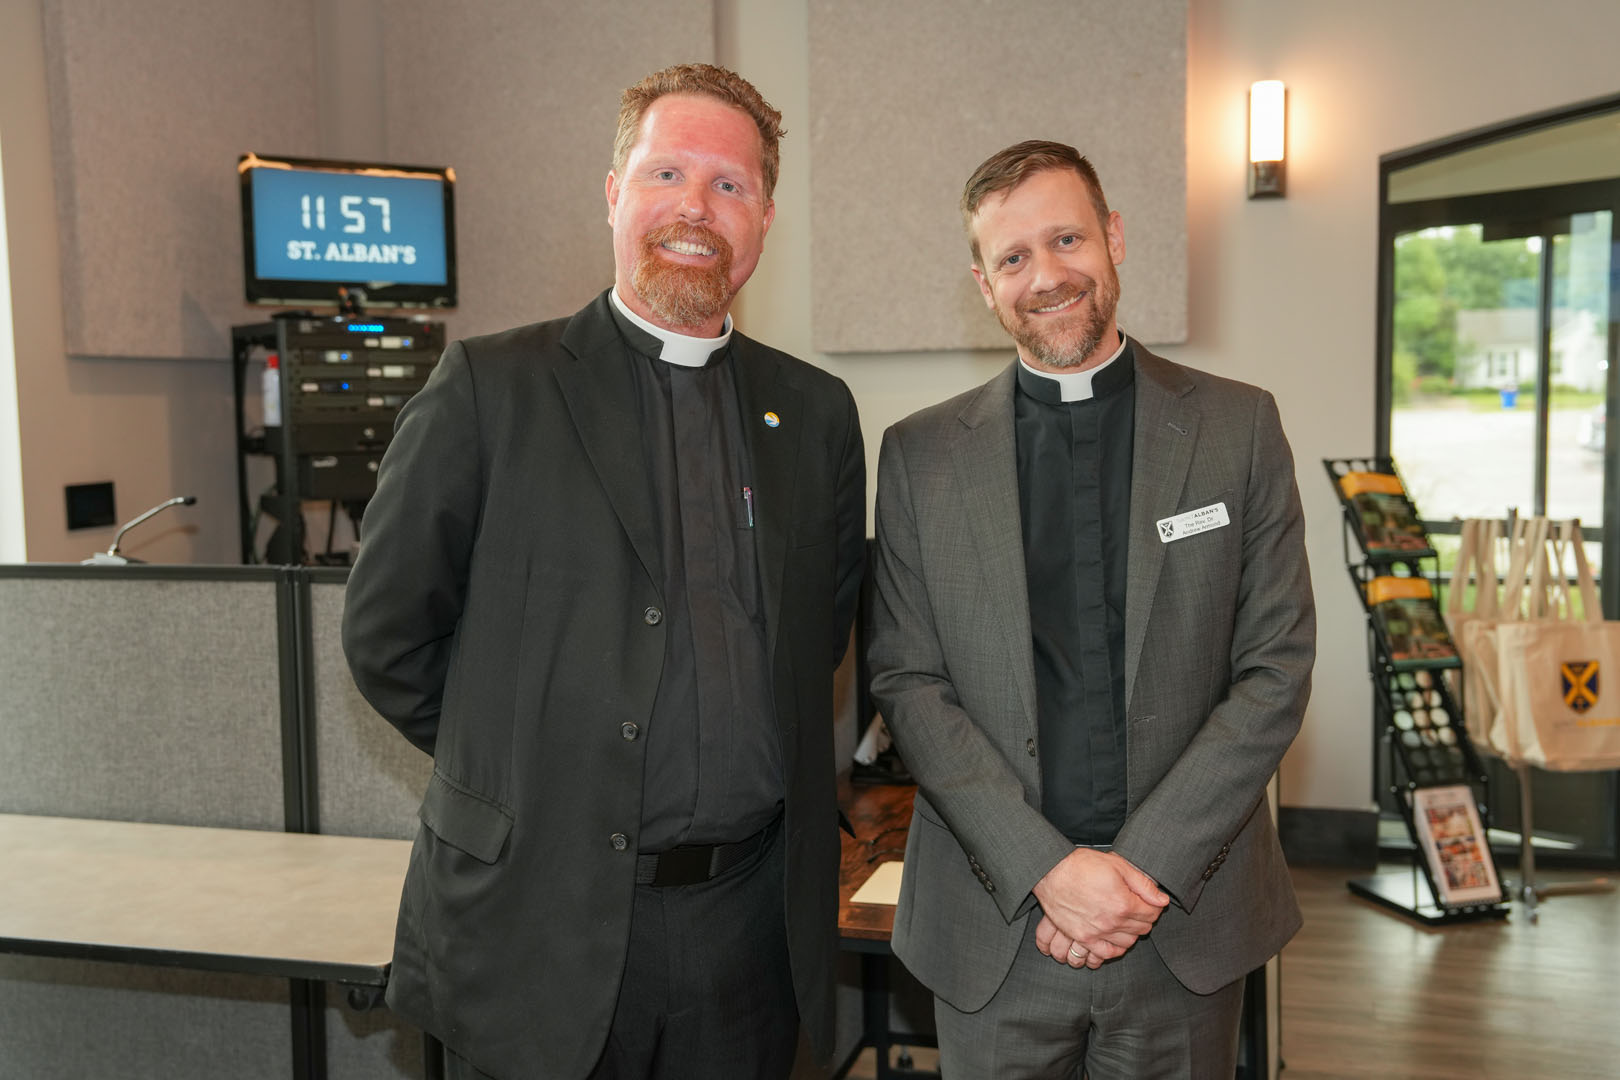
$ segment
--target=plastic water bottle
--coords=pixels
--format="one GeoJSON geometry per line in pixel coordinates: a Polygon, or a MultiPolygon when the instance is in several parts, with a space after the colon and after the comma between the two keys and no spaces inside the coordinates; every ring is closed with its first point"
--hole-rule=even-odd
{"type": "Polygon", "coordinates": [[[281,407],[279,357],[272,352],[268,356],[262,376],[263,419],[265,427],[280,426],[282,422],[281,407]]]}

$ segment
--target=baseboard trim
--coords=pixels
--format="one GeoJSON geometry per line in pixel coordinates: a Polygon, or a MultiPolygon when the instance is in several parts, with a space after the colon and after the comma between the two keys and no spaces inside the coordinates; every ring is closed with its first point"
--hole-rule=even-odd
{"type": "Polygon", "coordinates": [[[1375,809],[1361,810],[1282,806],[1278,813],[1278,829],[1283,851],[1290,865],[1373,870],[1378,864],[1378,813],[1375,809]]]}

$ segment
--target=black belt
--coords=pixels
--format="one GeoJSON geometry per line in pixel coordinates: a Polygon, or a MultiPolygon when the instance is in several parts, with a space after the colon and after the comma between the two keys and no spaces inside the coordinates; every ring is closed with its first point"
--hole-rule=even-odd
{"type": "Polygon", "coordinates": [[[682,845],[664,852],[637,854],[635,884],[659,887],[691,885],[709,881],[740,865],[765,847],[780,821],[780,817],[749,837],[733,843],[709,845],[682,845]]]}

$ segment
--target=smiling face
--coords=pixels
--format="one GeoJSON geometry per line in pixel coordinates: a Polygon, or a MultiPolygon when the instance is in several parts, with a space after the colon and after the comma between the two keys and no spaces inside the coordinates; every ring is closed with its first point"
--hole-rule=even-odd
{"type": "Polygon", "coordinates": [[[608,221],[613,230],[617,289],[621,300],[637,314],[666,329],[695,336],[718,336],[733,298],[755,270],[775,209],[764,189],[761,136],[754,120],[742,111],[711,97],[691,94],[669,94],[654,101],[642,118],[639,135],[621,169],[609,173],[607,183],[608,221]]]}
{"type": "Polygon", "coordinates": [[[1100,364],[1117,350],[1116,310],[1120,292],[1116,269],[1126,256],[1121,218],[1115,211],[1102,220],[1081,175],[1067,168],[1038,171],[1011,189],[990,194],[977,206],[970,223],[980,260],[971,268],[986,302],[1018,347],[1020,356],[1035,369],[1050,371],[1083,370],[1100,364]]]}

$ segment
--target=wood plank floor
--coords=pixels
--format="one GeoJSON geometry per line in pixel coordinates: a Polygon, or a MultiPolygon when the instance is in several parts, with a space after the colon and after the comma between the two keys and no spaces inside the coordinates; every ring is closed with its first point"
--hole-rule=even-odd
{"type": "MultiPolygon", "coordinates": [[[[1428,929],[1350,894],[1345,882],[1356,874],[1340,869],[1295,869],[1293,873],[1306,925],[1282,955],[1281,1080],[1616,1080],[1620,1077],[1620,893],[1568,895],[1543,899],[1539,922],[1530,923],[1516,904],[1507,919],[1428,929]]],[[[1548,884],[1595,875],[1543,871],[1539,878],[1548,884]]],[[[850,1077],[874,1076],[869,1050],[850,1077]]],[[[932,1051],[918,1050],[918,1064],[935,1061],[932,1051]]]]}
{"type": "MultiPolygon", "coordinates": [[[[1285,1080],[1613,1080],[1620,1075],[1620,894],[1555,895],[1542,901],[1539,922],[1531,923],[1516,904],[1507,919],[1427,929],[1348,893],[1344,870],[1295,869],[1294,878],[1305,914],[1305,927],[1283,953],[1281,1038],[1285,1080]]],[[[1538,876],[1546,883],[1594,875],[1544,872],[1538,876]]]]}

